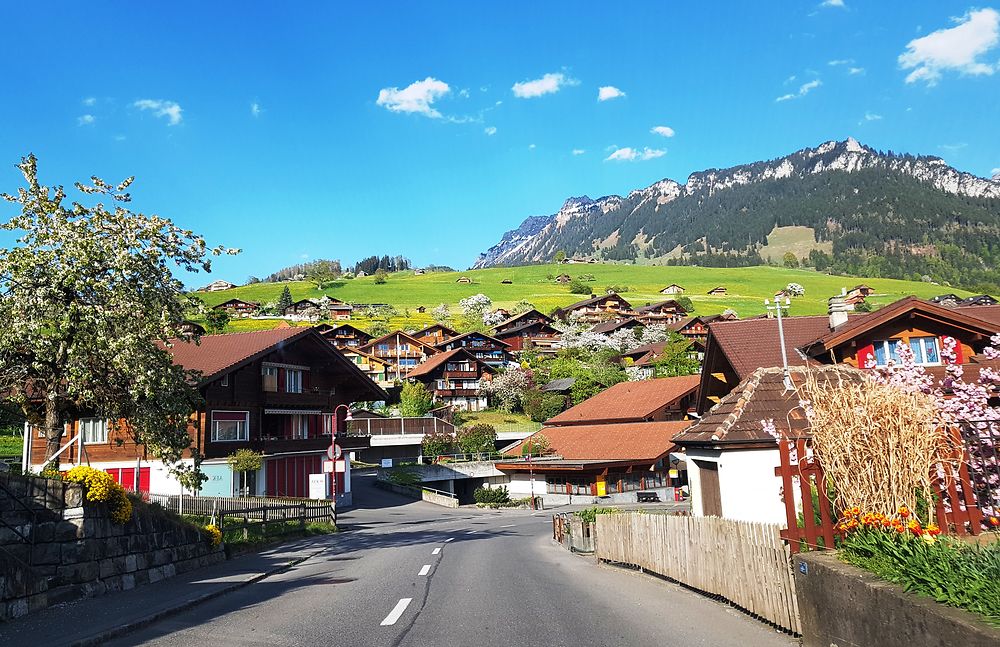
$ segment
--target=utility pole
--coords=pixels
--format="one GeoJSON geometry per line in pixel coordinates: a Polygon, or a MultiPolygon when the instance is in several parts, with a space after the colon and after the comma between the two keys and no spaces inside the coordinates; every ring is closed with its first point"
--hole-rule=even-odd
{"type": "Polygon", "coordinates": [[[777,325],[779,337],[779,342],[782,360],[783,378],[783,382],[786,392],[794,390],[794,386],[791,381],[783,330],[782,315],[782,310],[787,310],[790,306],[790,300],[786,295],[782,304],[780,297],[776,296],[772,306],[769,299],[764,299],[765,308],[770,312],[774,311],[777,321],[777,325]]]}

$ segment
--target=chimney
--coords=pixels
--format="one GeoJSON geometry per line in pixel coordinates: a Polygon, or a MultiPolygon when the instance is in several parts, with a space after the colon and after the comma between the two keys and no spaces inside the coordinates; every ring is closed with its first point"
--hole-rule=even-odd
{"type": "Polygon", "coordinates": [[[828,301],[829,327],[834,330],[848,321],[848,312],[854,308],[846,302],[842,296],[836,297],[831,297],[828,301]]]}

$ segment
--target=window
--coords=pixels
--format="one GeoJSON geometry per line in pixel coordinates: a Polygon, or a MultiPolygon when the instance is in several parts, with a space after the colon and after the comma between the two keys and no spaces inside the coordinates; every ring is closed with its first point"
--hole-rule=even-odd
{"type": "Polygon", "coordinates": [[[322,436],[331,436],[333,428],[334,422],[334,416],[331,414],[323,414],[323,425],[322,436]]]}
{"type": "Polygon", "coordinates": [[[399,351],[401,351],[405,352],[410,350],[409,344],[407,343],[399,343],[397,347],[399,351]]]}
{"type": "Polygon", "coordinates": [[[378,351],[383,352],[388,352],[390,346],[386,343],[381,343],[376,346],[378,351]]]}
{"type": "Polygon", "coordinates": [[[292,437],[294,439],[307,439],[309,436],[308,416],[304,415],[292,415],[291,431],[292,437]]]}
{"type": "Polygon", "coordinates": [[[437,381],[437,387],[435,387],[439,390],[444,390],[448,389],[448,383],[446,380],[440,379],[438,380],[437,381]]]}
{"type": "Polygon", "coordinates": [[[212,414],[212,441],[219,442],[244,441],[248,440],[249,424],[249,412],[214,411],[212,414]]]}
{"type": "Polygon", "coordinates": [[[220,384],[223,387],[228,387],[229,385],[229,374],[227,374],[221,379],[220,384]]]}
{"type": "Polygon", "coordinates": [[[79,420],[79,428],[80,432],[83,436],[83,442],[88,444],[93,443],[106,443],[108,439],[108,428],[106,420],[97,418],[87,418],[79,420]]]}
{"type": "MultiPolygon", "coordinates": [[[[936,337],[909,337],[909,347],[913,354],[914,362],[919,365],[932,365],[941,363],[938,341],[936,337]]],[[[897,364],[900,360],[899,351],[906,340],[892,339],[890,340],[877,340],[873,342],[876,365],[881,366],[886,366],[890,360],[897,364]]]]}
{"type": "Polygon", "coordinates": [[[286,393],[302,393],[302,381],[303,373],[301,370],[293,369],[286,369],[286,393]]]}
{"type": "Polygon", "coordinates": [[[262,366],[263,390],[269,392],[278,392],[278,379],[279,371],[277,367],[271,366],[262,366]]]}

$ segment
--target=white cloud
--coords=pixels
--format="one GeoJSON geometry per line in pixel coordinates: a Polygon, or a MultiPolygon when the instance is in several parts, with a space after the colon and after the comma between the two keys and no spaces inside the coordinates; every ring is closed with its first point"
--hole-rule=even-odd
{"type": "Polygon", "coordinates": [[[996,167],[998,168],[993,168],[991,171],[991,177],[995,177],[999,175],[1000,175],[1000,167],[996,167]]]}
{"type": "Polygon", "coordinates": [[[852,63],[855,61],[852,59],[836,59],[828,61],[828,66],[838,66],[847,65],[852,63]]]}
{"type": "Polygon", "coordinates": [[[603,86],[599,88],[598,97],[598,101],[605,101],[626,96],[626,94],[618,88],[613,86],[603,86]]]}
{"type": "Polygon", "coordinates": [[[960,18],[952,19],[957,23],[954,27],[940,30],[908,42],[906,51],[897,58],[901,69],[912,70],[905,79],[908,84],[923,81],[930,86],[935,85],[945,71],[953,70],[963,75],[992,75],[1000,65],[983,62],[980,57],[1000,43],[1000,13],[990,7],[969,12],[960,18]]]}
{"type": "Polygon", "coordinates": [[[489,126],[484,129],[485,134],[489,136],[496,134],[497,130],[498,129],[494,126],[489,126]]]}
{"type": "Polygon", "coordinates": [[[120,134],[113,136],[114,141],[118,141],[118,142],[126,140],[126,136],[121,134],[120,134]]]}
{"type": "Polygon", "coordinates": [[[96,105],[97,99],[94,97],[87,97],[82,100],[82,104],[85,106],[92,106],[96,105]]]}
{"type": "Polygon", "coordinates": [[[154,116],[167,118],[167,124],[171,126],[179,124],[182,120],[182,109],[180,105],[173,101],[164,100],[142,99],[134,102],[133,106],[141,110],[149,110],[153,112],[154,116]]]}
{"type": "Polygon", "coordinates": [[[463,89],[458,92],[458,93],[460,97],[464,98],[468,98],[470,95],[470,93],[468,89],[463,89]]]}
{"type": "Polygon", "coordinates": [[[939,145],[939,148],[947,152],[952,153],[956,153],[961,150],[966,148],[969,145],[965,142],[959,142],[952,144],[945,144],[939,145]]]}
{"type": "Polygon", "coordinates": [[[536,148],[536,144],[532,143],[528,145],[529,150],[533,150],[536,148]]]}
{"type": "Polygon", "coordinates": [[[253,117],[259,117],[263,110],[262,106],[257,102],[255,101],[250,104],[250,112],[253,117]]]}
{"type": "Polygon", "coordinates": [[[675,131],[671,128],[667,126],[654,126],[650,132],[664,137],[672,137],[675,135],[675,131]]]}
{"type": "Polygon", "coordinates": [[[511,88],[515,96],[521,98],[533,98],[557,92],[565,86],[579,85],[579,81],[568,77],[561,73],[548,73],[538,79],[515,83],[511,88]]]}
{"type": "Polygon", "coordinates": [[[653,149],[646,147],[640,150],[629,147],[615,149],[604,161],[643,161],[661,157],[666,154],[666,150],[660,149],[653,149]]]}
{"type": "Polygon", "coordinates": [[[426,79],[412,83],[402,90],[396,87],[384,88],[380,90],[376,103],[393,112],[413,113],[420,114],[433,118],[439,118],[443,115],[433,107],[433,103],[450,92],[449,84],[428,76],[426,79]]]}
{"type": "Polygon", "coordinates": [[[577,156],[585,154],[587,152],[583,149],[573,149],[572,151],[572,155],[577,156]]]}
{"type": "Polygon", "coordinates": [[[85,114],[78,117],[77,120],[78,125],[92,125],[95,121],[95,117],[90,114],[85,114]]]}
{"type": "Polygon", "coordinates": [[[820,5],[822,7],[830,7],[845,8],[846,6],[843,0],[823,0],[820,5]]]}
{"type": "Polygon", "coordinates": [[[881,115],[872,113],[867,111],[864,117],[865,121],[873,121],[882,120],[883,118],[881,115]]]}
{"type": "Polygon", "coordinates": [[[796,93],[791,93],[780,96],[776,98],[776,102],[780,102],[803,97],[816,88],[822,85],[822,82],[818,79],[806,83],[801,85],[796,93]]]}
{"type": "Polygon", "coordinates": [[[851,67],[847,70],[849,75],[859,75],[865,73],[865,68],[859,67],[851,67]]]}

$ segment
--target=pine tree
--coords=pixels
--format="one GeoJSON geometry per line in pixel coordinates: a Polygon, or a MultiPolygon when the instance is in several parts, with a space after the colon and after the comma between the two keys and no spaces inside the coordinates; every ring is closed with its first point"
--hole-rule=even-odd
{"type": "Polygon", "coordinates": [[[277,303],[277,308],[280,313],[284,314],[285,309],[291,306],[293,302],[289,287],[285,285],[277,303]]]}

